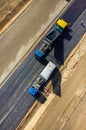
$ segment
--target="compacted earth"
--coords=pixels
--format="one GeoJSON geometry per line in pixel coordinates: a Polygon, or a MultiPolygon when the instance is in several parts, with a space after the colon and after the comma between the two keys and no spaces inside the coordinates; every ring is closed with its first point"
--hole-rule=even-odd
{"type": "Polygon", "coordinates": [[[12,18],[13,18],[13,16],[17,14],[30,0],[0,0],[0,31],[8,21],[12,18]]]}

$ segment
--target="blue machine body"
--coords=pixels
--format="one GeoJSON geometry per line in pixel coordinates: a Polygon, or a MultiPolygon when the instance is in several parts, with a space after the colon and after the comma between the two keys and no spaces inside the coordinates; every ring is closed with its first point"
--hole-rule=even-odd
{"type": "Polygon", "coordinates": [[[28,93],[33,96],[36,96],[38,94],[38,90],[36,89],[32,86],[28,89],[28,93]]]}
{"type": "Polygon", "coordinates": [[[36,50],[35,52],[35,56],[39,58],[42,58],[44,55],[44,53],[39,50],[36,50]]]}

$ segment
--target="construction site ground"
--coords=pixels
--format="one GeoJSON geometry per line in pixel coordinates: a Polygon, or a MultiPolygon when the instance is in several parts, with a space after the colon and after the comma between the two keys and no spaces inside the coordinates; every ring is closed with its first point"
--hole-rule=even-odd
{"type": "MultiPolygon", "coordinates": [[[[76,51],[75,51],[71,54],[61,70],[62,81],[61,82],[61,97],[56,96],[50,89],[50,94],[47,95],[47,101],[43,104],[36,102],[37,103],[36,107],[33,112],[34,113],[29,113],[29,118],[27,118],[26,123],[21,129],[24,130],[49,130],[85,130],[86,128],[86,78],[86,33],[78,45],[76,51]]],[[[3,42],[3,45],[0,45],[1,46],[0,53],[1,57],[0,66],[0,74],[1,78],[0,79],[0,83],[4,80],[11,71],[25,54],[31,46],[29,43],[21,44],[20,42],[18,46],[17,47],[17,43],[13,44],[14,43],[4,44],[3,42]],[[12,51],[12,56],[11,54],[12,51]]],[[[9,0],[9,2],[6,0],[1,0],[0,3],[0,30],[4,27],[13,16],[18,13],[21,8],[25,6],[30,0],[9,0]],[[16,7],[18,7],[17,9],[16,11],[16,7]]],[[[45,19],[46,27],[51,23],[48,23],[48,21],[53,21],[57,14],[56,15],[56,10],[58,9],[58,13],[66,6],[67,2],[64,0],[63,5],[62,4],[63,0],[59,0],[58,4],[56,0],[55,1],[56,8],[54,10],[54,6],[49,10],[51,10],[50,15],[46,13],[46,17],[50,18],[46,20],[45,19]],[[62,7],[59,6],[62,5],[62,7]]],[[[44,20],[43,19],[40,23],[39,27],[37,28],[35,33],[39,32],[41,24],[42,26],[44,22],[44,20]]],[[[51,81],[47,87],[52,89],[52,83],[51,81]]],[[[52,5],[52,1],[51,3],[49,2],[51,6],[52,5]]],[[[47,9],[49,7],[46,7],[46,11],[47,9]]],[[[42,29],[41,32],[42,34],[42,29]]]]}
{"type": "MultiPolygon", "coordinates": [[[[61,68],[62,81],[61,84],[61,97],[60,97],[56,95],[52,93],[54,92],[50,92],[49,96],[47,97],[47,101],[43,104],[42,105],[36,102],[37,105],[35,105],[33,112],[32,112],[28,114],[24,123],[22,123],[18,129],[25,130],[49,130],[47,129],[52,130],[85,130],[86,128],[86,87],[86,46],[86,33],[81,40],[78,45],[73,51],[70,55],[65,63],[63,68],[61,68]]],[[[52,88],[52,82],[50,82],[48,86],[48,87],[52,88]]]]}
{"type": "Polygon", "coordinates": [[[32,1],[30,0],[8,0],[10,1],[4,0],[0,0],[0,32],[4,27],[14,16],[18,14],[21,9],[24,8],[25,5],[29,3],[28,2],[32,1]]]}

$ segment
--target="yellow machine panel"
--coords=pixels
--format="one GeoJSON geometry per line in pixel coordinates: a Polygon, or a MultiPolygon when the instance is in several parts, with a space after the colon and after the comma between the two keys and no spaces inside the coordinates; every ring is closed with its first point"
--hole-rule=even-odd
{"type": "Polygon", "coordinates": [[[68,23],[62,19],[60,19],[56,22],[57,26],[58,24],[61,28],[66,29],[64,28],[68,26],[68,23]]]}

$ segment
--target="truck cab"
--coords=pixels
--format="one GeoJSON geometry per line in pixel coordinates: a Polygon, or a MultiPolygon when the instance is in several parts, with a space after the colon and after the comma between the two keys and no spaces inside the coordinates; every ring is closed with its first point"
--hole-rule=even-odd
{"type": "Polygon", "coordinates": [[[40,60],[40,59],[44,58],[45,54],[49,47],[49,44],[44,42],[40,48],[41,49],[36,50],[35,53],[35,57],[40,60]]]}
{"type": "Polygon", "coordinates": [[[33,96],[36,97],[34,96],[38,95],[38,90],[36,89],[32,86],[30,86],[29,90],[28,88],[28,93],[33,96]]]}
{"type": "Polygon", "coordinates": [[[35,52],[35,57],[39,60],[43,58],[44,56],[44,55],[43,51],[37,50],[35,52]]]}
{"type": "Polygon", "coordinates": [[[60,20],[57,20],[55,28],[57,29],[55,30],[57,30],[61,33],[66,29],[69,27],[69,23],[62,19],[58,19],[60,20]]]}

